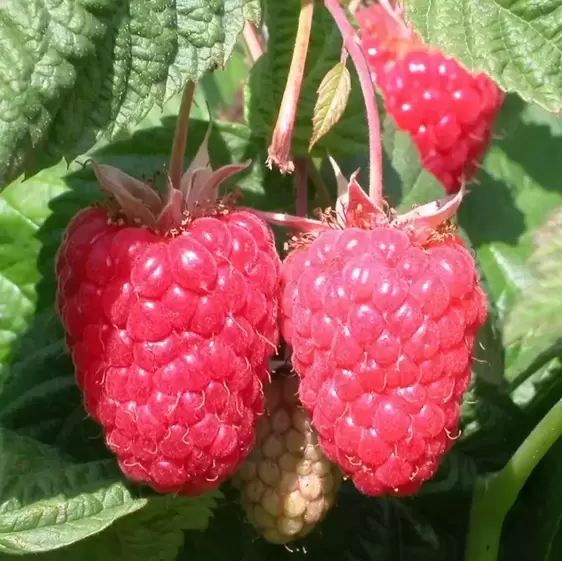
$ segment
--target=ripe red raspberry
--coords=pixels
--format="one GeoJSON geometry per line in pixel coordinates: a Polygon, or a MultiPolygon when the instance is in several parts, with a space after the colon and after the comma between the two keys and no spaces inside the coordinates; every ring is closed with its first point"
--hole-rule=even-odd
{"type": "Polygon", "coordinates": [[[491,140],[493,124],[504,98],[503,93],[485,73],[473,74],[453,58],[434,48],[424,45],[415,32],[402,22],[399,10],[393,18],[381,4],[357,11],[356,17],[361,29],[362,47],[372,73],[373,81],[382,94],[386,110],[398,127],[410,134],[425,168],[439,179],[449,194],[458,191],[463,180],[470,180],[491,140]]]}
{"type": "Polygon", "coordinates": [[[347,206],[334,217],[325,216],[315,232],[309,219],[305,225],[308,232],[284,261],[282,269],[282,334],[293,350],[292,365],[301,378],[300,400],[312,414],[322,448],[364,494],[414,494],[423,483],[435,474],[440,460],[458,434],[460,403],[470,380],[473,347],[477,331],[487,317],[487,300],[480,286],[474,260],[447,219],[460,203],[462,191],[438,205],[425,205],[401,217],[386,216],[373,205],[352,178],[347,206]]]}
{"type": "Polygon", "coordinates": [[[77,382],[84,393],[85,409],[103,428],[106,444],[115,454],[125,475],[158,491],[191,495],[216,487],[233,473],[249,452],[255,440],[255,424],[263,409],[263,384],[269,380],[268,359],[274,354],[278,339],[276,294],[280,264],[270,228],[252,212],[238,211],[216,201],[218,182],[246,166],[229,166],[213,172],[199,154],[196,169],[189,169],[179,185],[171,186],[165,202],[153,188],[109,166],[93,165],[101,186],[115,195],[103,208],[89,208],[78,213],[68,226],[57,257],[58,290],[57,304],[76,371],[77,382]]]}

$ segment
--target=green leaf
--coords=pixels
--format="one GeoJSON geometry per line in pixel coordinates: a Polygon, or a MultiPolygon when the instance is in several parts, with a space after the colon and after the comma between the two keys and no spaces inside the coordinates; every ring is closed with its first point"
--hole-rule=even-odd
{"type": "Polygon", "coordinates": [[[344,62],[339,62],[329,71],[323,79],[317,91],[318,97],[313,114],[313,126],[312,135],[309,146],[309,150],[340,120],[345,111],[351,90],[351,76],[344,62]]]}
{"type": "Polygon", "coordinates": [[[100,461],[83,464],[72,464],[57,454],[56,450],[0,428],[0,443],[2,450],[0,470],[0,552],[19,554],[55,550],[99,532],[111,525],[114,521],[141,508],[146,504],[146,500],[134,498],[122,482],[120,473],[113,461],[100,461]]]}
{"type": "Polygon", "coordinates": [[[527,287],[521,298],[517,301],[507,317],[505,335],[507,344],[514,343],[526,338],[528,344],[537,339],[542,339],[546,348],[562,339],[562,303],[560,297],[562,290],[562,242],[560,236],[562,229],[562,209],[559,208],[551,214],[542,227],[537,230],[535,237],[536,248],[527,263],[534,280],[527,287]]]}
{"type": "MultiPolygon", "coordinates": [[[[269,140],[276,120],[288,74],[296,35],[301,0],[286,0],[282,2],[268,2],[266,6],[265,19],[269,35],[267,52],[252,67],[245,89],[245,117],[252,131],[269,140]]],[[[312,133],[314,110],[320,85],[325,76],[340,60],[342,43],[340,34],[326,8],[318,2],[315,7],[311,37],[301,94],[298,105],[292,148],[293,156],[306,156],[312,133]]],[[[355,72],[351,73],[352,87],[348,104],[339,122],[317,142],[314,152],[323,155],[327,149],[334,157],[353,155],[368,149],[368,134],[364,112],[364,106],[355,72]]]]}
{"type": "MultiPolygon", "coordinates": [[[[533,250],[533,237],[552,209],[562,206],[562,160],[558,157],[562,150],[562,133],[556,125],[556,118],[540,108],[524,104],[517,96],[508,95],[495,127],[498,136],[491,145],[477,178],[478,183],[473,185],[459,212],[460,224],[467,234],[477,254],[480,265],[487,282],[489,298],[497,308],[500,321],[504,322],[504,329],[510,330],[506,323],[509,312],[519,297],[525,300],[528,288],[533,279],[528,262],[533,250]]],[[[538,355],[548,350],[548,342],[526,340],[506,346],[505,378],[511,381],[535,362],[538,355]]]]}
{"type": "Polygon", "coordinates": [[[500,2],[492,0],[411,0],[406,3],[408,17],[429,44],[437,45],[447,53],[456,57],[471,69],[487,72],[505,91],[516,92],[526,101],[535,102],[550,111],[556,112],[562,110],[562,76],[560,69],[562,58],[562,4],[557,0],[542,0],[538,3],[532,0],[504,0],[500,2]]]}
{"type": "Polygon", "coordinates": [[[260,0],[226,0],[193,4],[191,0],[147,2],[143,0],[64,0],[57,2],[42,0],[19,1],[9,0],[1,8],[2,24],[0,31],[4,55],[0,64],[4,78],[0,85],[0,98],[3,102],[0,132],[0,183],[4,184],[25,169],[35,170],[59,160],[62,154],[69,159],[86,150],[103,135],[114,136],[122,129],[141,120],[155,105],[159,106],[182,88],[187,77],[197,81],[206,71],[225,65],[247,18],[258,21],[260,13],[260,0]]]}
{"type": "Polygon", "coordinates": [[[139,561],[173,561],[177,559],[178,552],[184,543],[184,530],[193,530],[199,533],[207,528],[213,511],[220,496],[220,492],[211,492],[198,497],[188,498],[169,496],[154,496],[149,499],[146,506],[134,513],[119,520],[103,532],[76,543],[64,549],[41,556],[41,561],[74,561],[78,559],[86,561],[139,561]]]}

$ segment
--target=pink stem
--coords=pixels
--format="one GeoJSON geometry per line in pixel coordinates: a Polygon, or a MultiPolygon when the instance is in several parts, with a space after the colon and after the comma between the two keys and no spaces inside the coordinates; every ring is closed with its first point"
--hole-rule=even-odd
{"type": "Polygon", "coordinates": [[[356,68],[365,103],[368,123],[369,137],[370,170],[369,193],[370,198],[377,206],[382,207],[383,202],[382,171],[382,156],[380,124],[376,102],[375,92],[368,66],[363,53],[358,43],[356,33],[338,0],[324,0],[324,4],[331,14],[341,34],[345,46],[356,68]]]}
{"type": "Polygon", "coordinates": [[[246,21],[245,26],[243,32],[243,37],[247,50],[252,62],[256,62],[264,53],[264,49],[261,38],[258,32],[254,26],[250,21],[246,21]]]}
{"type": "Polygon", "coordinates": [[[301,0],[301,6],[299,15],[297,33],[291,62],[278,116],[268,153],[267,165],[271,168],[273,163],[277,165],[282,173],[292,173],[294,169],[294,164],[291,159],[290,153],[298,103],[300,97],[309,45],[314,13],[314,0],[301,0]]]}

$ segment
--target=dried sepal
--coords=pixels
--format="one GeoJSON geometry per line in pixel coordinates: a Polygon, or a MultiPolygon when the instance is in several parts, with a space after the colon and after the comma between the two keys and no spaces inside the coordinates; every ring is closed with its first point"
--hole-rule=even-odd
{"type": "Polygon", "coordinates": [[[183,196],[180,190],[174,188],[171,178],[168,178],[168,187],[166,200],[163,208],[158,217],[157,221],[159,230],[165,232],[172,231],[180,229],[184,219],[183,208],[183,196]]]}
{"type": "Polygon", "coordinates": [[[184,155],[188,130],[190,109],[193,102],[194,83],[188,82],[185,89],[175,131],[170,163],[170,173],[167,178],[167,188],[164,196],[151,184],[134,178],[116,167],[93,162],[93,168],[101,189],[112,197],[119,207],[115,209],[116,218],[124,219],[131,223],[146,226],[163,234],[173,233],[177,232],[194,217],[208,212],[212,214],[215,206],[225,209],[224,201],[220,201],[219,190],[225,180],[244,170],[251,164],[251,160],[238,164],[229,164],[214,171],[211,165],[209,151],[209,141],[212,130],[212,123],[210,123],[203,140],[193,160],[186,171],[182,174],[184,155]]]}
{"type": "Polygon", "coordinates": [[[119,205],[124,216],[133,223],[142,223],[152,228],[156,227],[157,222],[155,213],[162,204],[159,196],[149,185],[134,178],[113,166],[98,164],[94,162],[93,166],[94,172],[102,190],[112,196],[119,205]]]}
{"type": "Polygon", "coordinates": [[[448,223],[457,211],[465,194],[464,185],[457,193],[423,205],[412,210],[402,215],[398,215],[386,205],[382,208],[374,202],[358,183],[357,178],[359,170],[355,171],[348,181],[343,175],[337,163],[329,156],[335,174],[338,187],[338,197],[336,203],[335,211],[328,209],[320,213],[322,219],[318,220],[281,213],[258,212],[260,216],[270,223],[308,234],[332,228],[348,228],[353,227],[368,229],[383,225],[402,228],[419,244],[425,243],[437,232],[443,231],[442,227],[448,223]]]}
{"type": "Polygon", "coordinates": [[[392,223],[398,226],[403,225],[409,230],[414,239],[420,243],[424,242],[431,237],[434,232],[438,230],[440,226],[448,221],[456,214],[465,194],[465,189],[463,185],[457,193],[429,203],[416,208],[402,215],[398,215],[392,223]]]}

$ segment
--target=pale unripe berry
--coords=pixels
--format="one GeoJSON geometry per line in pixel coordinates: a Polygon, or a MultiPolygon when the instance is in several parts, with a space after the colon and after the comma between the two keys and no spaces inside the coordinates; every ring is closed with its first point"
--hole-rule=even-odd
{"type": "Polygon", "coordinates": [[[298,399],[298,377],[292,376],[274,380],[266,393],[266,412],[258,423],[258,437],[255,447],[234,478],[234,483],[240,490],[242,504],[250,522],[267,541],[282,544],[305,536],[322,520],[334,502],[341,480],[341,475],[337,467],[325,457],[318,444],[317,435],[311,424],[310,416],[301,406],[298,399]]]}

